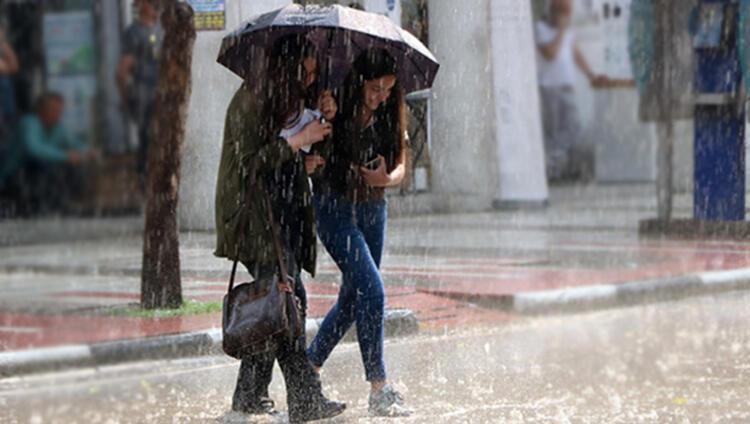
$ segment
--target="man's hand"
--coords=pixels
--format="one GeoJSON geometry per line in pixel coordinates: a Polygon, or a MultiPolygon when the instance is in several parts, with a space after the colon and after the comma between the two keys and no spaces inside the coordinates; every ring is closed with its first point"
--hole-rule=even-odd
{"type": "Polygon", "coordinates": [[[102,153],[100,149],[96,148],[92,148],[85,151],[87,161],[97,161],[101,159],[102,155],[102,153]]]}
{"type": "Polygon", "coordinates": [[[136,62],[135,58],[131,55],[123,55],[120,59],[116,71],[115,78],[122,102],[126,104],[128,97],[128,89],[135,66],[136,62]]]}
{"type": "Polygon", "coordinates": [[[72,150],[67,153],[67,162],[72,165],[78,165],[83,162],[84,158],[84,154],[83,156],[80,151],[72,150]]]}
{"type": "Polygon", "coordinates": [[[324,90],[320,95],[318,102],[318,108],[321,112],[324,118],[329,121],[333,120],[337,112],[337,104],[330,90],[324,90]]]}
{"type": "Polygon", "coordinates": [[[87,149],[85,150],[72,150],[67,153],[67,162],[72,165],[76,166],[88,162],[97,160],[101,155],[101,151],[98,149],[87,149]]]}
{"type": "Polygon", "coordinates": [[[318,154],[311,154],[305,156],[304,161],[305,159],[305,164],[306,174],[310,175],[315,172],[317,168],[325,165],[325,160],[318,154]]]}
{"type": "Polygon", "coordinates": [[[593,75],[590,79],[590,83],[592,87],[597,88],[605,88],[610,86],[610,79],[605,75],[593,75]]]}
{"type": "Polygon", "coordinates": [[[295,152],[304,146],[311,145],[321,141],[332,132],[332,127],[330,123],[322,123],[317,120],[314,120],[309,123],[298,133],[288,138],[287,141],[290,146],[295,152]]]}

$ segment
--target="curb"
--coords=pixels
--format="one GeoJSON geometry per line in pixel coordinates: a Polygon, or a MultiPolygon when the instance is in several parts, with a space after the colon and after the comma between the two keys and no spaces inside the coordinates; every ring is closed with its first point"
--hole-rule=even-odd
{"type": "Polygon", "coordinates": [[[750,267],[732,270],[707,272],[674,277],[629,282],[618,284],[597,285],[508,295],[455,294],[437,290],[419,290],[420,292],[472,302],[484,307],[499,309],[520,314],[537,315],[550,313],[573,312],[655,302],[675,300],[688,297],[719,293],[736,290],[750,290],[750,267]]]}
{"type": "MultiPolygon", "coordinates": [[[[215,328],[197,332],[112,341],[90,344],[69,345],[57,347],[32,349],[6,352],[0,352],[0,378],[22,375],[31,373],[89,366],[96,366],[142,360],[151,360],[215,354],[222,354],[222,332],[220,328],[215,328]]],[[[401,337],[416,334],[419,330],[418,320],[411,310],[404,309],[386,310],[384,333],[386,338],[401,337]]],[[[317,334],[322,318],[306,320],[306,336],[309,341],[317,334]]],[[[345,337],[345,341],[353,340],[353,328],[345,337]]]]}
{"type": "Polygon", "coordinates": [[[735,270],[708,272],[675,277],[638,281],[620,284],[601,285],[540,292],[524,293],[513,296],[512,307],[513,311],[525,314],[536,314],[554,312],[564,312],[588,309],[597,309],[618,306],[624,306],[642,303],[675,300],[688,297],[725,292],[735,290],[750,290],[750,267],[735,270]]]}

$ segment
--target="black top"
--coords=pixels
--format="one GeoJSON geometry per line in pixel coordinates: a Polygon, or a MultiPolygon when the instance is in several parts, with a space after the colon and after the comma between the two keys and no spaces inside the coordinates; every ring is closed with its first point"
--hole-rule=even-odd
{"type": "Polygon", "coordinates": [[[346,195],[352,202],[361,202],[381,200],[385,197],[385,189],[380,187],[372,187],[366,184],[359,171],[359,167],[381,155],[385,158],[387,171],[392,172],[395,168],[400,155],[400,139],[396,136],[397,132],[386,119],[378,120],[362,130],[357,137],[350,123],[334,122],[333,138],[323,143],[320,150],[326,161],[322,171],[313,176],[314,189],[317,193],[346,195]]]}
{"type": "Polygon", "coordinates": [[[281,233],[282,245],[287,249],[294,253],[295,258],[299,261],[301,257],[303,246],[302,234],[304,234],[304,208],[310,205],[310,198],[299,198],[299,193],[305,192],[304,188],[295,186],[302,183],[307,184],[307,180],[299,178],[300,173],[304,174],[304,166],[299,154],[294,160],[288,161],[278,168],[266,175],[265,182],[270,196],[274,218],[279,225],[281,233]]]}

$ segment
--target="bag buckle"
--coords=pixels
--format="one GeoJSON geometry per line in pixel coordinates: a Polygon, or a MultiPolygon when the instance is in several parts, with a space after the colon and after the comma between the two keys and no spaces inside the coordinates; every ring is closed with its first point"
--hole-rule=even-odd
{"type": "Polygon", "coordinates": [[[284,281],[280,279],[279,279],[278,283],[278,287],[281,292],[292,293],[294,292],[292,286],[288,281],[284,281]]]}

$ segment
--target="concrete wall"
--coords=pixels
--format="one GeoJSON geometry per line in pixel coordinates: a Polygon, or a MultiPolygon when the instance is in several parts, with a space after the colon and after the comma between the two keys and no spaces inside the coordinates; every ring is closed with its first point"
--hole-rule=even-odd
{"type": "Polygon", "coordinates": [[[192,73],[193,82],[182,162],[179,213],[180,227],[184,230],[210,230],[214,228],[214,205],[215,189],[226,109],[232,96],[241,83],[239,78],[216,62],[221,40],[225,34],[239,26],[241,22],[256,14],[265,12],[292,3],[288,0],[226,0],[226,31],[202,31],[198,32],[194,50],[192,73]]]}
{"type": "Polygon", "coordinates": [[[429,18],[430,32],[430,47],[442,65],[433,87],[434,97],[432,113],[433,133],[432,144],[433,195],[444,199],[444,209],[485,209],[490,207],[498,186],[498,173],[495,138],[495,100],[493,90],[493,70],[490,39],[490,0],[466,0],[459,2],[441,0],[430,2],[429,18]]]}
{"type": "Polygon", "coordinates": [[[543,204],[548,200],[548,191],[545,166],[544,147],[541,125],[539,98],[537,94],[536,52],[532,26],[531,4],[514,0],[491,0],[491,25],[495,104],[495,117],[498,175],[498,191],[495,196],[495,203],[498,207],[543,204]]]}

